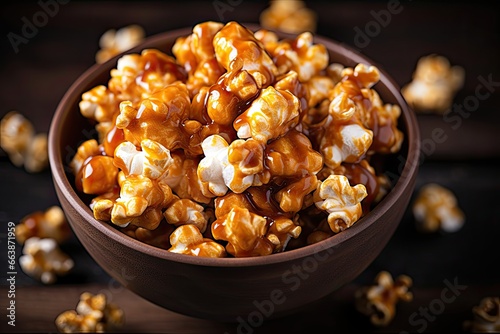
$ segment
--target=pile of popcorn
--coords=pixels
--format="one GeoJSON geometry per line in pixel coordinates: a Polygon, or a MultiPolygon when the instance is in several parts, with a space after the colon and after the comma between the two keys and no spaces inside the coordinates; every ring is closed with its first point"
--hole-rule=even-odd
{"type": "Polygon", "coordinates": [[[127,234],[144,242],[176,253],[212,257],[239,257],[267,255],[321,241],[352,226],[380,200],[390,187],[388,180],[370,164],[374,156],[398,153],[404,136],[397,126],[401,110],[397,105],[385,104],[373,87],[379,80],[379,71],[373,66],[359,64],[353,68],[329,62],[329,54],[324,45],[314,44],[312,33],[305,32],[290,40],[280,40],[275,33],[265,30],[254,32],[235,22],[224,24],[210,21],[196,25],[190,35],[178,38],[172,49],[173,57],[155,49],[146,49],[140,54],[128,54],[120,58],[107,85],[100,85],[84,93],[79,105],[81,113],[95,123],[99,138],[82,142],[71,162],[78,191],[95,196],[90,204],[96,219],[110,222],[127,234]]]}

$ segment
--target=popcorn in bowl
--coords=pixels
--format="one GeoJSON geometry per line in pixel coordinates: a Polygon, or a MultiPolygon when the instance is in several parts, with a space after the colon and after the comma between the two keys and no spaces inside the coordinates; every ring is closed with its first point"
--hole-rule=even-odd
{"type": "Polygon", "coordinates": [[[254,32],[237,23],[204,22],[195,26],[191,35],[178,38],[172,49],[173,57],[159,50],[147,49],[138,54],[128,54],[119,59],[116,69],[111,70],[109,84],[95,87],[82,95],[81,113],[95,123],[99,138],[84,142],[79,148],[71,163],[77,190],[95,196],[90,205],[96,219],[109,222],[129,236],[176,253],[212,257],[243,257],[268,255],[294,248],[292,240],[317,242],[351,227],[379,202],[388,188],[380,168],[371,165],[373,159],[398,152],[404,135],[398,128],[399,106],[383,102],[374,88],[379,79],[378,68],[365,64],[349,67],[329,62],[328,52],[322,44],[315,44],[311,33],[303,33],[292,39],[279,39],[275,33],[265,30],[254,32]]]}

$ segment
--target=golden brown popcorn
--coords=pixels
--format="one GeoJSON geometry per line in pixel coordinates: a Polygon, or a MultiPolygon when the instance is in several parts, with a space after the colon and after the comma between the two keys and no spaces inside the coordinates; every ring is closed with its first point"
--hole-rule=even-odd
{"type": "Polygon", "coordinates": [[[77,188],[87,194],[101,195],[110,191],[117,183],[118,168],[113,163],[113,158],[108,156],[96,155],[88,158],[83,164],[77,175],[76,184],[77,188]]]}
{"type": "Polygon", "coordinates": [[[309,91],[305,84],[301,83],[298,77],[298,74],[294,71],[290,71],[285,74],[278,77],[273,85],[274,88],[279,91],[287,90],[288,91],[298,98],[300,106],[299,111],[300,115],[298,120],[301,121],[307,113],[309,108],[308,103],[310,96],[309,91]]]}
{"type": "Polygon", "coordinates": [[[134,145],[139,146],[142,140],[149,139],[157,142],[166,148],[171,151],[182,146],[183,143],[186,142],[185,135],[182,131],[182,124],[188,118],[190,106],[190,98],[185,84],[178,82],[166,86],[149,97],[142,100],[139,104],[135,105],[129,101],[122,102],[120,105],[120,113],[116,120],[116,127],[124,130],[125,139],[133,143],[134,145]]]}
{"type": "Polygon", "coordinates": [[[297,181],[290,183],[278,191],[277,190],[275,198],[279,203],[280,209],[284,212],[290,212],[295,213],[299,211],[303,208],[304,204],[304,200],[307,195],[311,193],[316,189],[318,181],[315,175],[310,175],[308,176],[304,176],[297,181]]]}
{"type": "Polygon", "coordinates": [[[240,69],[249,73],[254,79],[257,84],[258,88],[264,88],[270,85],[274,80],[277,73],[277,69],[272,59],[263,48],[262,44],[257,40],[252,32],[238,23],[233,21],[228,23],[214,35],[213,43],[217,60],[228,72],[234,69],[240,69]]]}
{"type": "Polygon", "coordinates": [[[115,166],[119,168],[127,176],[132,174],[137,175],[142,175],[151,179],[160,179],[167,173],[169,165],[173,162],[169,150],[159,143],[149,139],[145,139],[141,141],[141,151],[137,150],[136,146],[130,142],[127,141],[123,142],[117,146],[113,162],[115,166]]]}
{"type": "Polygon", "coordinates": [[[254,97],[259,91],[257,84],[249,72],[239,69],[235,69],[222,75],[215,85],[210,88],[206,105],[208,116],[216,123],[223,125],[231,125],[236,117],[241,111],[242,107],[244,107],[247,101],[254,97]]]}
{"type": "Polygon", "coordinates": [[[172,201],[164,213],[164,217],[168,223],[176,226],[188,224],[193,224],[199,229],[201,233],[204,233],[207,227],[208,219],[207,215],[205,214],[203,206],[200,205],[193,201],[189,199],[178,199],[172,201]]]}
{"type": "Polygon", "coordinates": [[[77,176],[84,164],[89,158],[93,156],[100,155],[100,148],[98,143],[95,139],[91,139],[82,143],[78,148],[76,153],[70,162],[70,166],[72,170],[74,175],[77,176]]]}
{"type": "Polygon", "coordinates": [[[270,2],[270,7],[263,11],[260,16],[260,23],[264,28],[279,30],[286,33],[297,34],[305,31],[314,32],[316,28],[316,16],[315,12],[307,8],[306,7],[304,1],[298,0],[274,0],[270,2]]]}
{"type": "Polygon", "coordinates": [[[11,161],[15,166],[19,167],[24,166],[27,172],[34,173],[40,172],[48,166],[48,159],[47,136],[45,133],[35,134],[34,128],[30,121],[21,114],[15,111],[11,111],[4,116],[0,122],[0,146],[8,155],[11,161]]]}
{"type": "Polygon", "coordinates": [[[62,313],[55,319],[55,323],[58,330],[63,333],[99,332],[100,333],[120,328],[124,323],[124,312],[116,305],[112,303],[108,303],[105,294],[98,294],[94,295],[88,292],[85,292],[80,295],[80,300],[75,310],[69,310],[62,313]]]}
{"type": "Polygon", "coordinates": [[[304,84],[308,92],[309,99],[308,100],[308,107],[313,107],[329,97],[331,90],[335,87],[335,82],[329,76],[321,75],[317,75],[313,77],[308,81],[304,84]]]}
{"type": "Polygon", "coordinates": [[[500,332],[500,297],[487,297],[482,299],[478,305],[472,308],[472,312],[474,317],[472,321],[466,321],[464,324],[464,328],[469,331],[475,333],[496,333],[500,332]]]}
{"type": "Polygon", "coordinates": [[[19,244],[23,245],[27,239],[32,237],[47,238],[52,238],[59,244],[63,243],[71,237],[71,230],[63,211],[59,206],[52,206],[44,212],[40,211],[37,211],[30,214],[21,219],[20,223],[16,225],[16,239],[19,244]]]}
{"type": "Polygon", "coordinates": [[[356,301],[356,308],[363,314],[370,317],[370,320],[373,325],[382,327],[387,325],[391,322],[395,315],[396,309],[396,304],[400,301],[410,302],[413,298],[413,294],[408,290],[412,285],[412,280],[409,276],[403,275],[398,276],[394,282],[391,274],[385,271],[382,271],[375,277],[375,285],[363,287],[356,291],[355,295],[356,301]]]}
{"type": "MultiPolygon", "coordinates": [[[[198,166],[198,176],[201,181],[207,184],[209,192],[215,196],[222,196],[227,192],[228,188],[237,193],[241,193],[251,186],[258,186],[268,182],[270,175],[265,169],[264,164],[264,155],[263,146],[258,142],[251,138],[247,140],[235,140],[229,145],[224,138],[218,135],[212,135],[203,141],[202,146],[205,156],[200,162],[198,166]]],[[[204,194],[208,196],[211,194],[204,194]]]]}
{"type": "Polygon", "coordinates": [[[173,83],[178,80],[185,81],[186,75],[184,68],[180,65],[176,63],[175,59],[156,49],[145,49],[139,54],[132,54],[121,57],[118,61],[116,69],[111,70],[111,78],[108,83],[109,90],[115,94],[119,101],[130,101],[134,103],[138,102],[142,99],[149,97],[156,92],[173,83]]]}
{"type": "MultiPolygon", "coordinates": [[[[113,187],[110,191],[100,195],[93,198],[90,204],[90,208],[93,212],[95,219],[105,221],[111,221],[111,212],[113,208],[114,204],[120,195],[120,188],[117,183],[117,185],[113,187]]],[[[123,172],[119,172],[118,176],[119,180],[123,173],[123,172]]],[[[123,182],[118,181],[119,184],[123,182]]]]}
{"type": "Polygon", "coordinates": [[[198,176],[197,169],[201,159],[198,157],[189,157],[179,150],[171,152],[173,162],[169,167],[167,177],[162,178],[161,182],[169,186],[178,197],[191,199],[197,202],[206,204],[210,202],[213,197],[208,188],[208,185],[201,181],[198,176]]]}
{"type": "Polygon", "coordinates": [[[174,231],[175,227],[169,224],[164,220],[162,220],[157,228],[153,230],[148,229],[140,227],[135,227],[134,225],[130,225],[126,228],[135,228],[133,236],[136,239],[150,245],[164,249],[168,249],[171,247],[169,237],[173,231],[174,231]]]}
{"type": "Polygon", "coordinates": [[[366,213],[370,211],[371,205],[378,202],[381,198],[380,195],[381,187],[388,187],[387,181],[383,176],[377,176],[375,170],[366,159],[365,159],[357,163],[344,163],[333,170],[330,169],[327,176],[327,168],[324,168],[322,175],[324,179],[333,174],[343,175],[347,177],[351,185],[362,184],[366,187],[367,196],[362,201],[363,212],[366,213]]]}
{"type": "Polygon", "coordinates": [[[178,63],[181,64],[189,75],[186,84],[192,96],[196,94],[202,87],[206,87],[216,83],[219,77],[226,71],[217,61],[213,44],[212,42],[215,35],[223,26],[223,23],[210,21],[198,24],[193,29],[192,34],[186,37],[181,37],[177,39],[172,49],[172,52],[176,58],[178,63]]]}
{"type": "Polygon", "coordinates": [[[99,85],[82,94],[82,99],[79,103],[80,112],[84,117],[101,122],[112,122],[119,111],[119,102],[114,93],[105,86],[103,85],[99,85]]]}
{"type": "Polygon", "coordinates": [[[236,257],[259,256],[268,255],[272,253],[275,246],[266,236],[268,230],[267,221],[264,217],[260,216],[249,211],[248,209],[239,207],[233,207],[228,214],[221,217],[217,216],[218,219],[212,223],[212,234],[215,240],[224,240],[228,242],[226,249],[228,253],[236,257]]]}
{"type": "Polygon", "coordinates": [[[298,238],[301,233],[301,227],[288,218],[281,217],[274,220],[267,233],[266,237],[274,246],[274,252],[281,252],[285,250],[287,245],[291,238],[298,238]]]}
{"type": "Polygon", "coordinates": [[[301,82],[306,82],[326,69],[328,65],[329,57],[326,47],[321,44],[313,44],[313,35],[307,31],[299,35],[294,39],[290,41],[284,40],[278,42],[278,45],[268,44],[268,49],[275,62],[276,66],[279,70],[279,74],[284,74],[291,70],[296,72],[301,82]]]}
{"type": "Polygon", "coordinates": [[[138,25],[130,25],[117,30],[111,29],[105,32],[101,37],[99,41],[100,50],[96,53],[96,61],[98,64],[103,63],[115,56],[134,47],[144,40],[145,34],[143,28],[138,25]]]}
{"type": "Polygon", "coordinates": [[[204,238],[200,231],[195,225],[189,224],[185,225],[182,225],[175,229],[170,236],[170,242],[172,246],[169,250],[170,252],[195,256],[210,257],[218,257],[216,258],[226,257],[226,252],[223,246],[212,240],[213,239],[204,238]]]}
{"type": "Polygon", "coordinates": [[[402,88],[402,92],[407,101],[416,111],[423,112],[432,112],[442,114],[450,109],[455,93],[463,86],[465,73],[463,68],[459,66],[451,66],[449,60],[443,56],[432,54],[419,59],[412,77],[413,80],[402,88]]]}
{"type": "Polygon", "coordinates": [[[376,67],[360,64],[353,68],[336,63],[330,64],[325,45],[314,44],[312,35],[308,31],[292,39],[281,39],[273,32],[263,29],[255,33],[237,23],[204,22],[195,26],[191,34],[177,39],[172,49],[175,59],[158,50],[146,49],[140,54],[131,54],[120,57],[107,86],[98,86],[84,94],[81,103],[82,114],[97,122],[98,141],[88,141],[81,145],[71,164],[76,177],[76,188],[97,195],[90,204],[96,219],[112,222],[128,235],[149,244],[176,252],[202,256],[244,256],[263,255],[320,241],[349,227],[381,199],[390,185],[382,176],[377,176],[368,161],[379,161],[377,154],[390,154],[400,149],[403,137],[396,125],[401,112],[398,106],[384,103],[373,87],[381,77],[376,67]]]}
{"type": "Polygon", "coordinates": [[[373,139],[373,132],[362,124],[358,117],[359,110],[353,101],[346,94],[342,92],[331,101],[327,118],[321,124],[322,132],[317,132],[321,134],[319,144],[320,151],[323,155],[324,161],[327,166],[334,169],[344,162],[356,163],[366,154],[372,143],[373,139]]]}
{"type": "Polygon", "coordinates": [[[453,193],[444,187],[434,183],[430,183],[423,186],[420,190],[413,204],[412,209],[419,230],[425,232],[435,232],[439,230],[447,232],[455,232],[462,228],[465,221],[465,215],[458,206],[457,200],[453,193]]]}
{"type": "Polygon", "coordinates": [[[340,175],[330,175],[327,179],[320,183],[314,194],[314,199],[316,207],[328,213],[328,222],[332,231],[338,233],[352,226],[362,216],[362,210],[361,201],[367,196],[366,187],[362,184],[358,184],[351,188],[347,177],[340,175]]]}
{"type": "Polygon", "coordinates": [[[308,137],[296,130],[291,130],[283,136],[269,143],[265,149],[265,164],[272,176],[295,177],[303,177],[307,175],[315,175],[320,171],[323,165],[323,159],[320,153],[314,150],[308,137]]]}
{"type": "Polygon", "coordinates": [[[73,268],[74,264],[73,260],[70,257],[60,250],[56,241],[50,238],[45,238],[31,237],[24,242],[23,253],[19,258],[19,263],[24,273],[31,277],[40,281],[45,284],[52,284],[57,280],[57,276],[61,276],[66,274],[73,268]]]}
{"type": "Polygon", "coordinates": [[[169,203],[172,199],[172,192],[169,186],[158,182],[142,175],[131,174],[125,177],[125,179],[120,185],[120,197],[116,199],[111,212],[111,222],[119,226],[123,227],[130,224],[152,230],[157,228],[163,218],[162,211],[169,203]]]}
{"type": "Polygon", "coordinates": [[[234,123],[234,127],[239,138],[251,138],[265,145],[268,140],[277,138],[283,135],[298,124],[299,120],[299,103],[298,98],[288,91],[278,90],[271,86],[261,90],[259,95],[252,103],[248,109],[235,119],[234,123]]]}

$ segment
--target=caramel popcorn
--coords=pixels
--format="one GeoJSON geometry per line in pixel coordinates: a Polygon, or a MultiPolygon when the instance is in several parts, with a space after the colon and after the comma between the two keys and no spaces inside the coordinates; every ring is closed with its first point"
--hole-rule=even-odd
{"type": "Polygon", "coordinates": [[[204,208],[200,205],[193,201],[189,199],[179,199],[173,201],[165,211],[164,214],[166,220],[169,224],[178,225],[192,224],[196,226],[202,233],[206,231],[207,226],[208,218],[204,212],[204,208]]]}
{"type": "Polygon", "coordinates": [[[249,108],[235,120],[234,125],[236,131],[239,138],[251,138],[263,144],[267,143],[271,139],[275,139],[283,135],[298,124],[299,118],[299,102],[296,96],[287,91],[283,91],[277,90],[273,87],[267,87],[261,91],[261,94],[254,100],[249,108]]]}
{"type": "Polygon", "coordinates": [[[95,124],[99,139],[83,142],[70,164],[76,178],[76,189],[95,196],[89,203],[96,219],[109,222],[128,236],[173,252],[195,256],[232,257],[262,256],[321,241],[351,226],[383,198],[391,185],[371,167],[372,157],[381,166],[379,157],[397,152],[404,137],[397,127],[401,111],[398,105],[385,104],[373,88],[380,78],[377,68],[364,64],[351,67],[329,62],[329,52],[323,44],[314,44],[311,32],[303,32],[294,38],[280,39],[276,33],[263,29],[254,33],[236,22],[222,23],[209,21],[197,24],[189,35],[178,38],[171,49],[173,57],[157,49],[147,49],[138,54],[128,54],[119,58],[107,84],[94,87],[82,95],[79,111],[95,124]]]}
{"type": "Polygon", "coordinates": [[[252,186],[262,185],[262,181],[268,179],[267,175],[260,175],[264,172],[263,157],[263,148],[261,144],[251,138],[247,140],[235,140],[229,145],[220,135],[213,135],[204,140],[202,145],[205,156],[200,162],[198,166],[198,176],[201,181],[208,183],[208,188],[213,195],[218,196],[222,196],[227,192],[228,188],[237,193],[240,193],[252,186]]]}
{"type": "Polygon", "coordinates": [[[218,218],[212,225],[212,234],[216,240],[224,240],[228,242],[226,248],[227,252],[237,257],[264,255],[270,255],[273,251],[273,243],[265,237],[267,232],[267,220],[263,217],[253,213],[244,208],[234,207],[228,214],[218,218]]]}
{"type": "Polygon", "coordinates": [[[30,214],[21,219],[20,223],[16,225],[16,239],[18,243],[22,245],[31,237],[46,238],[54,239],[59,245],[69,239],[71,235],[71,231],[63,211],[59,206],[52,206],[44,212],[40,211],[37,211],[30,214]]]}
{"type": "Polygon", "coordinates": [[[376,276],[374,285],[363,287],[356,291],[355,297],[356,301],[356,308],[363,314],[370,317],[370,320],[373,325],[381,327],[388,325],[395,316],[396,306],[399,300],[410,302],[413,298],[413,294],[408,290],[412,285],[412,280],[409,276],[403,275],[398,276],[394,282],[390,273],[383,271],[376,276]]]}
{"type": "Polygon", "coordinates": [[[457,199],[451,191],[437,184],[430,183],[421,188],[412,206],[413,213],[416,219],[418,229],[424,232],[435,232],[440,229],[446,232],[455,232],[462,228],[465,221],[465,215],[458,206],[457,199]]]}
{"type": "Polygon", "coordinates": [[[500,297],[487,297],[482,299],[478,305],[473,307],[472,310],[474,317],[472,321],[466,321],[464,324],[465,329],[471,332],[478,333],[496,333],[500,332],[500,297]]]}
{"type": "Polygon", "coordinates": [[[73,260],[67,255],[61,251],[54,239],[48,238],[31,237],[24,242],[23,253],[19,259],[19,263],[24,273],[40,281],[45,284],[52,284],[57,280],[57,276],[65,275],[73,268],[74,264],[73,260]]]}
{"type": "Polygon", "coordinates": [[[96,62],[100,64],[105,62],[118,54],[128,50],[137,45],[144,40],[145,34],[143,28],[138,25],[130,25],[117,30],[111,29],[105,32],[101,37],[99,41],[99,45],[101,48],[96,55],[96,62]]]}
{"type": "Polygon", "coordinates": [[[141,141],[141,151],[137,150],[136,146],[127,141],[120,144],[116,148],[113,162],[115,166],[119,168],[127,175],[142,175],[151,179],[160,179],[167,171],[169,166],[173,161],[170,155],[170,151],[160,144],[150,139],[145,139],[141,141]]]}
{"type": "Polygon", "coordinates": [[[270,7],[263,11],[260,16],[260,22],[262,26],[270,29],[274,29],[293,34],[299,33],[307,31],[314,32],[316,28],[316,14],[311,10],[305,7],[304,1],[298,0],[274,0],[270,2],[270,7]]]}
{"type": "Polygon", "coordinates": [[[361,201],[367,196],[366,187],[362,184],[358,184],[351,188],[347,177],[341,175],[331,175],[320,184],[314,194],[314,198],[315,204],[319,209],[324,210],[328,213],[328,222],[332,231],[338,233],[350,227],[361,217],[362,213],[361,201]]]}
{"type": "Polygon", "coordinates": [[[168,251],[175,253],[206,257],[225,257],[226,253],[223,246],[208,238],[204,238],[199,229],[195,226],[191,224],[182,225],[172,232],[170,236],[170,242],[172,246],[168,251]]]}
{"type": "Polygon", "coordinates": [[[419,59],[412,77],[412,81],[402,88],[402,92],[405,98],[408,102],[416,111],[429,113],[430,112],[441,114],[445,113],[451,106],[454,96],[459,89],[463,86],[465,73],[463,68],[459,66],[451,66],[449,60],[443,56],[432,54],[419,59]]]}
{"type": "Polygon", "coordinates": [[[19,167],[24,166],[27,172],[34,173],[40,172],[48,166],[48,159],[47,136],[45,133],[36,134],[32,123],[21,114],[15,111],[11,111],[4,116],[0,122],[0,146],[8,155],[11,161],[15,166],[19,167]]]}
{"type": "Polygon", "coordinates": [[[88,292],[85,292],[80,295],[80,300],[75,310],[69,310],[62,313],[55,319],[55,323],[58,330],[63,333],[99,332],[100,333],[122,327],[124,323],[124,312],[117,305],[107,302],[107,297],[103,294],[98,294],[94,295],[88,292]]]}

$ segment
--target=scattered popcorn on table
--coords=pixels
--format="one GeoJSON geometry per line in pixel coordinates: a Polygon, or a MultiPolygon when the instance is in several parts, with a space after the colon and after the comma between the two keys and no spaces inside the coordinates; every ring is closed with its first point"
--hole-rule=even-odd
{"type": "Polygon", "coordinates": [[[56,326],[59,332],[66,333],[79,333],[83,332],[92,333],[99,333],[116,330],[122,327],[124,323],[124,312],[116,305],[112,303],[108,303],[105,294],[98,294],[94,295],[88,292],[81,293],[79,304],[77,304],[76,310],[69,310],[59,314],[55,320],[56,326]]]}
{"type": "Polygon", "coordinates": [[[481,300],[478,306],[473,306],[472,311],[474,317],[472,321],[468,321],[464,322],[464,329],[471,332],[476,333],[500,333],[500,297],[486,297],[481,300]]]}
{"type": "Polygon", "coordinates": [[[441,230],[445,232],[455,232],[461,229],[465,221],[465,215],[458,206],[457,200],[453,193],[444,187],[434,183],[430,183],[423,186],[419,191],[417,197],[413,203],[412,208],[413,213],[416,220],[417,227],[420,231],[427,232],[434,232],[441,230]]]}
{"type": "Polygon", "coordinates": [[[145,39],[145,33],[143,28],[138,25],[130,25],[117,30],[111,29],[105,32],[101,37],[99,41],[100,50],[96,53],[96,62],[101,64],[122,52],[126,51],[137,45],[145,39]]]}
{"type": "Polygon", "coordinates": [[[457,91],[463,86],[465,74],[464,69],[459,66],[451,66],[449,60],[442,56],[432,54],[419,59],[413,76],[413,80],[402,88],[402,93],[407,101],[417,112],[442,114],[448,111],[452,105],[453,99],[457,91]]]}
{"type": "Polygon", "coordinates": [[[355,296],[356,307],[358,311],[365,315],[370,317],[370,320],[373,325],[382,327],[388,325],[394,317],[396,312],[396,304],[400,301],[410,302],[413,298],[413,294],[408,290],[412,285],[412,280],[409,276],[403,275],[398,276],[394,282],[391,274],[385,271],[381,271],[375,278],[375,284],[371,286],[365,286],[356,291],[355,296]]]}
{"type": "Polygon", "coordinates": [[[69,239],[71,235],[71,231],[63,210],[58,206],[52,206],[44,212],[40,211],[34,212],[21,219],[20,223],[16,225],[16,241],[22,245],[31,237],[46,238],[53,238],[59,245],[69,239]]]}
{"type": "Polygon", "coordinates": [[[18,167],[24,166],[25,170],[31,173],[37,173],[42,171],[48,167],[48,158],[47,135],[43,133],[36,134],[32,123],[21,114],[15,111],[11,111],[4,116],[0,122],[0,134],[1,132],[0,144],[1,148],[7,153],[12,163],[18,167]]]}
{"type": "Polygon", "coordinates": [[[385,104],[373,87],[380,79],[378,68],[365,64],[348,67],[338,63],[329,63],[329,53],[324,45],[315,43],[311,32],[304,32],[291,39],[280,39],[276,33],[265,29],[254,32],[234,21],[226,24],[209,21],[195,25],[191,34],[177,39],[171,50],[174,57],[159,50],[147,49],[138,54],[126,54],[118,60],[107,84],[94,87],[82,95],[79,111],[94,124],[99,139],[84,142],[78,149],[71,163],[78,191],[96,196],[89,202],[95,218],[108,222],[131,237],[170,251],[194,256],[231,257],[267,255],[323,240],[350,227],[372,208],[391,187],[381,175],[383,167],[377,162],[377,170],[370,164],[381,156],[395,153],[400,149],[403,135],[397,126],[401,111],[398,105],[385,104]]]}
{"type": "Polygon", "coordinates": [[[293,34],[307,31],[314,32],[316,28],[316,20],[317,20],[315,12],[307,8],[306,7],[304,1],[298,0],[272,0],[270,3],[270,7],[263,11],[260,16],[260,24],[266,28],[279,30],[286,33],[291,33],[293,34]]]}
{"type": "Polygon", "coordinates": [[[57,243],[54,239],[48,238],[41,239],[37,237],[31,237],[24,242],[23,253],[19,258],[19,263],[24,273],[46,284],[52,284],[57,280],[57,276],[61,276],[66,274],[73,268],[74,264],[73,260],[59,249],[57,243]]]}

